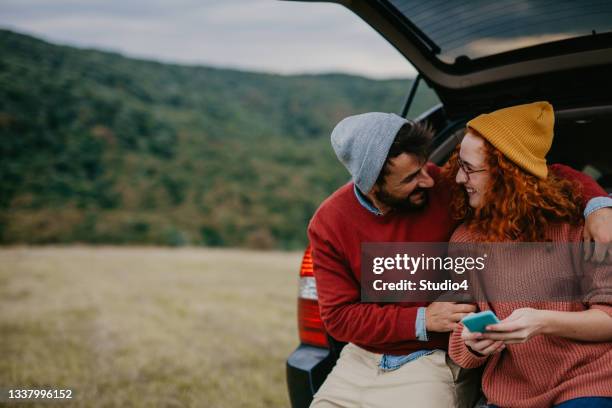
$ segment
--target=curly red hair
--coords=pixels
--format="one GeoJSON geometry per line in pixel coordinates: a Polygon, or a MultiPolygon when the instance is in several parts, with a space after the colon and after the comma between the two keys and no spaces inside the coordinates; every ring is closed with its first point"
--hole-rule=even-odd
{"type": "Polygon", "coordinates": [[[446,177],[450,178],[453,191],[451,207],[454,218],[464,222],[468,228],[482,235],[483,241],[490,242],[508,241],[539,242],[546,241],[545,226],[550,223],[565,222],[576,225],[582,222],[581,208],[576,204],[580,195],[578,186],[571,181],[560,179],[549,173],[547,179],[541,179],[523,170],[507,158],[488,141],[484,140],[486,159],[489,168],[490,180],[488,188],[483,197],[483,205],[477,209],[470,207],[465,189],[454,182],[459,167],[457,159],[458,149],[452,156],[446,168],[446,177]]]}

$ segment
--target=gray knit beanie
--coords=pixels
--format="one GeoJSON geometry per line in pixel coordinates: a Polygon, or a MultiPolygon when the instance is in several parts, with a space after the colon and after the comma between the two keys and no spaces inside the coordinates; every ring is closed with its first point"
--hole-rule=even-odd
{"type": "Polygon", "coordinates": [[[350,173],[354,182],[363,194],[368,194],[376,181],[382,168],[392,144],[400,128],[409,121],[393,113],[371,112],[348,117],[339,122],[333,130],[331,136],[331,143],[338,158],[350,173]]]}

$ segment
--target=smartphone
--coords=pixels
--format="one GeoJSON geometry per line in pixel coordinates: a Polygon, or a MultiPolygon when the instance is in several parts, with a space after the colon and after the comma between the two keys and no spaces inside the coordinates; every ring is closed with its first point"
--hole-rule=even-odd
{"type": "Polygon", "coordinates": [[[491,310],[485,311],[469,315],[465,317],[461,320],[464,326],[468,328],[470,332],[478,332],[482,333],[486,331],[485,329],[487,325],[493,324],[501,322],[491,310]]]}

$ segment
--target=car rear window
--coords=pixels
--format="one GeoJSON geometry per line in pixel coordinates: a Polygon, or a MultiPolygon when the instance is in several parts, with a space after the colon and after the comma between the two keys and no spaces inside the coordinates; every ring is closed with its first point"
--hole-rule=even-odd
{"type": "Polygon", "coordinates": [[[526,47],[564,39],[608,32],[612,32],[612,1],[606,0],[568,0],[503,0],[499,1],[481,0],[434,0],[430,1],[414,0],[389,0],[391,4],[422,31],[440,50],[438,57],[445,63],[454,63],[457,57],[464,56],[474,59],[526,47]]]}

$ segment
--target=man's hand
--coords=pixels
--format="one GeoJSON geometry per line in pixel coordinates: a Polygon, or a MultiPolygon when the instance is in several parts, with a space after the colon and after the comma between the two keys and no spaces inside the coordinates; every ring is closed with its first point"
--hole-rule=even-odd
{"type": "Polygon", "coordinates": [[[477,353],[481,356],[487,356],[495,353],[500,352],[505,348],[504,341],[496,341],[488,339],[483,339],[483,333],[472,333],[464,326],[461,336],[465,343],[473,352],[477,353]]]}
{"type": "Polygon", "coordinates": [[[544,329],[545,323],[545,315],[546,311],[539,310],[531,308],[521,308],[515,310],[505,319],[499,323],[486,326],[487,331],[481,335],[483,339],[495,341],[502,341],[506,344],[524,343],[534,336],[541,334],[544,329]]]}
{"type": "Polygon", "coordinates": [[[433,302],[426,308],[425,315],[426,327],[427,331],[436,332],[448,332],[453,330],[457,327],[457,323],[465,316],[476,311],[476,305],[464,304],[452,302],[433,302]]]}
{"type": "Polygon", "coordinates": [[[584,239],[584,252],[585,260],[590,260],[601,263],[605,261],[607,255],[608,262],[612,263],[612,208],[606,207],[592,212],[586,219],[583,235],[584,239]],[[591,242],[594,241],[594,250],[591,242]]]}

